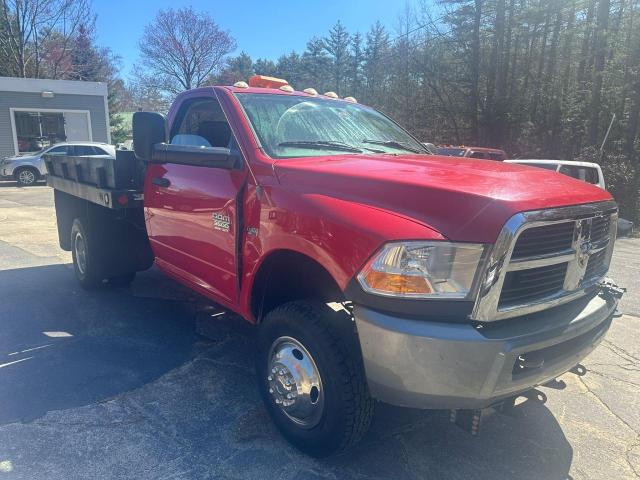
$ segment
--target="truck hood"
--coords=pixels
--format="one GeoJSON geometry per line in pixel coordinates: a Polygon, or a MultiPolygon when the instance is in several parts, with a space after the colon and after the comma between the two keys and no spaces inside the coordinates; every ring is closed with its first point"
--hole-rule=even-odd
{"type": "Polygon", "coordinates": [[[305,194],[318,194],[327,195],[385,210],[433,228],[449,239],[456,241],[491,243],[495,241],[502,227],[510,217],[519,212],[609,200],[611,196],[606,191],[581,181],[543,169],[494,161],[440,156],[410,155],[342,155],[335,156],[280,160],[275,162],[274,169],[281,184],[305,194]]]}

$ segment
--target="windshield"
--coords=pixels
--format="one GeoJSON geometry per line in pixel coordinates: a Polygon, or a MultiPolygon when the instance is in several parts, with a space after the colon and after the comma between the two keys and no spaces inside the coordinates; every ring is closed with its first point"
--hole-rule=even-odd
{"type": "Polygon", "coordinates": [[[286,158],[325,155],[335,155],[369,153],[427,153],[426,149],[405,131],[379,112],[364,106],[330,99],[288,95],[237,93],[236,96],[243,107],[266,153],[273,158],[286,158]]]}

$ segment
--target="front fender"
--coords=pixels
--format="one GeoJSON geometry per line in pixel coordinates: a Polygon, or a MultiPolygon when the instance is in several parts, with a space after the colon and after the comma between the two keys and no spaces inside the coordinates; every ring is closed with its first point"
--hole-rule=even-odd
{"type": "Polygon", "coordinates": [[[35,168],[41,174],[47,173],[41,167],[40,162],[36,160],[18,160],[6,165],[11,167],[11,174],[13,174],[17,168],[24,167],[28,167],[35,168]]]}
{"type": "MultiPolygon", "coordinates": [[[[287,250],[308,256],[324,267],[343,291],[351,280],[376,250],[389,240],[443,240],[443,236],[431,228],[395,213],[367,205],[318,194],[303,194],[276,189],[271,192],[272,206],[263,205],[259,217],[259,228],[255,236],[248,235],[244,251],[244,282],[241,302],[243,311],[247,312],[253,280],[260,266],[270,253],[279,250],[287,250]]],[[[247,227],[250,232],[252,220],[249,213],[247,227]]]]}

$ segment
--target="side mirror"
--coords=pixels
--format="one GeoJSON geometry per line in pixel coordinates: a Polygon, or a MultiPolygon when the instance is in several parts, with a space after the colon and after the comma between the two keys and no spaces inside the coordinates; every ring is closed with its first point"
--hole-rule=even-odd
{"type": "Polygon", "coordinates": [[[164,116],[158,113],[150,112],[135,112],[132,119],[133,141],[133,145],[136,158],[140,160],[151,160],[154,145],[166,142],[166,122],[164,116]]]}
{"type": "Polygon", "coordinates": [[[228,169],[232,169],[239,164],[240,157],[239,153],[231,151],[229,148],[217,147],[203,147],[160,143],[153,146],[152,154],[149,160],[152,163],[162,164],[166,163],[215,168],[228,169]]]}

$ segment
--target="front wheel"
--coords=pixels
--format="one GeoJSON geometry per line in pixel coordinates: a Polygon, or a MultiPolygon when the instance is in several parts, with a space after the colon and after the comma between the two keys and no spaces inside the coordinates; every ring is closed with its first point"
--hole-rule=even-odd
{"type": "MultiPolygon", "coordinates": [[[[337,453],[356,443],[368,430],[374,410],[374,402],[369,394],[361,358],[353,347],[353,338],[345,338],[345,329],[336,328],[337,321],[348,326],[352,321],[347,312],[336,312],[320,302],[298,301],[288,303],[271,311],[260,326],[258,339],[257,369],[260,389],[269,414],[281,433],[295,446],[311,456],[322,457],[337,453]]],[[[355,335],[352,329],[350,335],[355,335]]]]}
{"type": "Polygon", "coordinates": [[[18,168],[15,173],[15,177],[16,181],[19,186],[29,186],[33,185],[38,181],[39,177],[39,172],[33,168],[27,167],[18,168]]]}

